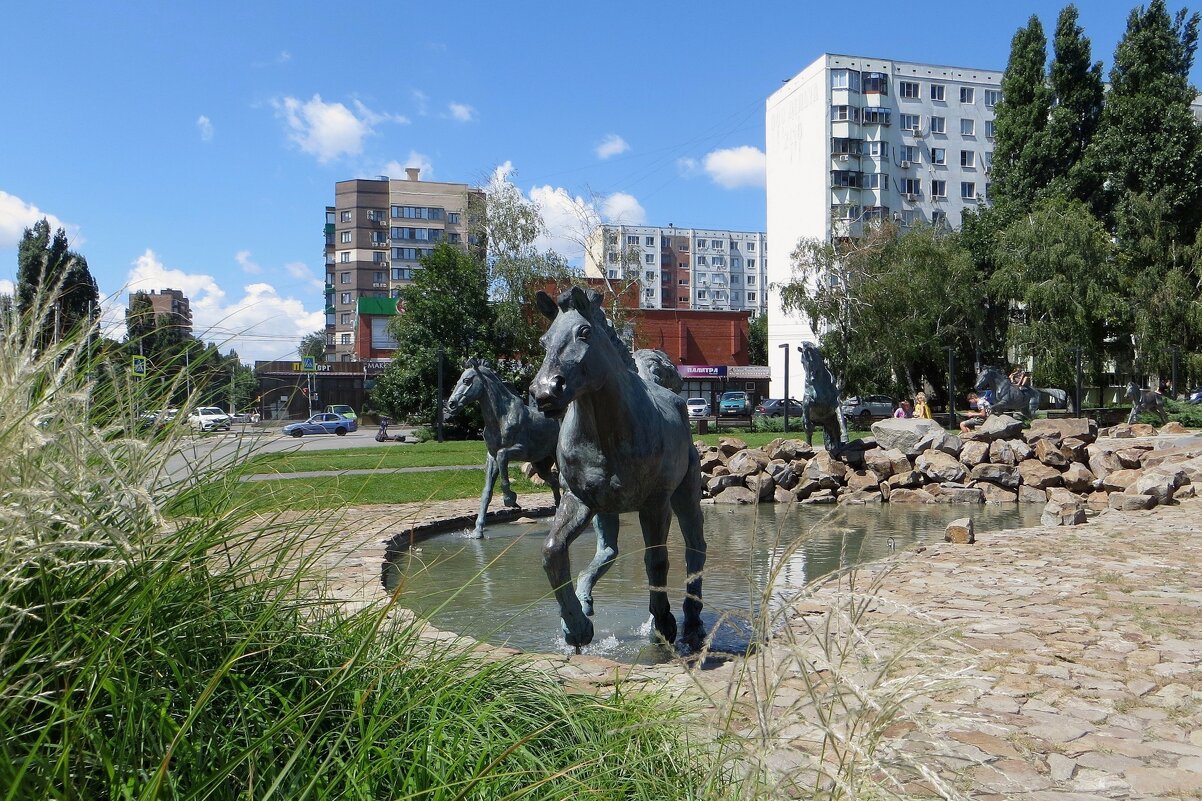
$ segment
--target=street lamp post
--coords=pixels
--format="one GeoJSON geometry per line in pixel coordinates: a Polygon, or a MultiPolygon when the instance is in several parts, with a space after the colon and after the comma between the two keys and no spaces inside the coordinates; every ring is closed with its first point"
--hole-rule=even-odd
{"type": "Polygon", "coordinates": [[[1179,390],[1178,381],[1178,370],[1180,351],[1180,347],[1174,344],[1171,349],[1171,365],[1172,397],[1175,401],[1178,397],[1179,390]]]}
{"type": "Polygon", "coordinates": [[[955,428],[956,422],[955,406],[956,402],[955,389],[955,380],[954,376],[955,364],[954,347],[944,347],[948,354],[948,408],[950,427],[955,428]]]}
{"type": "Polygon", "coordinates": [[[789,380],[790,343],[781,343],[778,347],[784,349],[784,383],[785,389],[784,396],[782,400],[783,408],[784,432],[789,433],[789,401],[791,394],[791,388],[789,380]]]}
{"type": "Polygon", "coordinates": [[[1075,355],[1075,416],[1079,418],[1083,416],[1082,410],[1083,364],[1083,350],[1079,345],[1071,349],[1075,355]]]}

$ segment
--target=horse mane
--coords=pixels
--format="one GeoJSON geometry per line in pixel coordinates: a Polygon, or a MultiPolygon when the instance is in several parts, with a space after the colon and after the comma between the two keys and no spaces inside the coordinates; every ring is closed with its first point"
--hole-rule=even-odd
{"type": "Polygon", "coordinates": [[[601,307],[602,295],[593,289],[582,290],[578,287],[574,287],[560,294],[557,300],[557,304],[562,312],[574,308],[587,318],[593,326],[605,332],[608,338],[617,351],[623,363],[630,369],[637,372],[637,366],[629,348],[618,335],[612,323],[601,307]],[[572,296],[575,291],[583,291],[588,301],[588,311],[582,310],[579,305],[572,302],[572,296]]]}

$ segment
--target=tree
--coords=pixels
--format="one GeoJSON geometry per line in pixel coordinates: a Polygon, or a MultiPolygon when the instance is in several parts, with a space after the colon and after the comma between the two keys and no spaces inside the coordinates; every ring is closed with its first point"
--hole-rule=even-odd
{"type": "MultiPolygon", "coordinates": [[[[862,238],[829,243],[814,239],[800,241],[792,255],[794,280],[779,289],[784,310],[805,313],[816,330],[825,331],[820,340],[828,362],[843,387],[860,392],[885,389],[912,395],[925,375],[941,387],[943,348],[952,347],[960,353],[972,354],[980,342],[982,311],[975,270],[956,233],[923,226],[904,233],[890,222],[871,227],[862,238]]],[[[971,359],[961,359],[960,364],[971,364],[971,359]]]]}
{"type": "Polygon", "coordinates": [[[1054,192],[1089,202],[1101,188],[1101,177],[1093,163],[1084,157],[1099,126],[1103,107],[1102,63],[1092,61],[1090,41],[1077,23],[1078,9],[1071,4],[1062,10],[1058,19],[1054,41],[1054,55],[1049,72],[1053,101],[1044,135],[1045,153],[1052,166],[1051,186],[1054,192]]]}
{"type": "Polygon", "coordinates": [[[16,301],[18,311],[42,343],[59,339],[68,334],[90,326],[99,315],[99,292],[84,257],[70,249],[65,232],[60,228],[51,236],[49,221],[45,217],[25,230],[18,247],[18,269],[16,285],[16,301]]]}
{"type": "Polygon", "coordinates": [[[1032,357],[1041,385],[1067,387],[1075,382],[1074,346],[1083,347],[1083,359],[1092,369],[1094,383],[1099,386],[1106,361],[1115,355],[1111,345],[1120,333],[1128,312],[1126,298],[1118,284],[1117,251],[1101,222],[1094,217],[1083,202],[1052,197],[1016,221],[1000,235],[996,257],[998,268],[990,282],[991,293],[1014,306],[1017,319],[1010,325],[1011,345],[1022,357],[1032,357]]]}
{"type": "Polygon", "coordinates": [[[1040,20],[1032,14],[1026,27],[1018,29],[1012,40],[1010,55],[1001,83],[1002,97],[995,110],[995,142],[992,165],[992,194],[998,207],[1026,208],[1033,204],[1035,195],[1051,181],[1050,166],[1043,137],[1051,105],[1051,93],[1046,80],[1045,71],[1047,41],[1040,20]]]}
{"type": "Polygon", "coordinates": [[[298,352],[301,357],[311,356],[319,362],[324,361],[325,357],[326,343],[326,337],[324,329],[307,334],[302,338],[298,347],[298,352]]]}
{"type": "Polygon", "coordinates": [[[433,421],[437,407],[445,400],[437,397],[438,350],[444,351],[444,368],[454,373],[445,376],[445,388],[449,389],[457,374],[456,367],[469,357],[495,358],[497,341],[487,285],[488,271],[480,259],[446,243],[442,243],[421,260],[421,268],[401,295],[402,312],[391,321],[390,328],[398,343],[397,356],[377,381],[371,395],[372,404],[395,418],[424,422],[433,421]]]}
{"type": "Polygon", "coordinates": [[[751,318],[749,324],[749,358],[751,364],[760,365],[767,365],[769,356],[767,350],[768,344],[768,314],[758,314],[751,318]]]}

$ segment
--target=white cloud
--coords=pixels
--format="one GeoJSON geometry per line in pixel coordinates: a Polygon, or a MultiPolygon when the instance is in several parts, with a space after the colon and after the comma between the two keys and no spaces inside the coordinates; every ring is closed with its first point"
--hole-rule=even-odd
{"type": "Polygon", "coordinates": [[[385,122],[407,123],[408,119],[400,115],[374,112],[357,100],[352,101],[354,110],[339,102],[326,103],[316,94],[306,102],[290,97],[273,102],[277,115],[284,119],[289,138],[305,152],[317,157],[319,162],[325,163],[344,155],[359,155],[362,151],[364,138],[375,133],[375,127],[385,122]]]}
{"type": "MultiPolygon", "coordinates": [[[[111,298],[105,319],[124,325],[124,310],[128,303],[128,291],[144,290],[179,289],[188,297],[193,317],[194,334],[205,341],[217,344],[222,351],[236,350],[243,362],[293,358],[300,340],[304,335],[323,328],[325,320],[323,310],[307,311],[302,300],[280,294],[275,285],[259,282],[242,286],[240,297],[230,299],[212,276],[192,273],[166,267],[152,249],[147,249],[133,264],[127,279],[126,292],[111,298]]],[[[301,272],[292,265],[285,265],[285,269],[294,277],[301,272]]]]}
{"type": "Polygon", "coordinates": [[[286,51],[280,51],[276,58],[276,63],[283,64],[289,62],[292,58],[291,52],[284,50],[286,51]]]}
{"type": "Polygon", "coordinates": [[[645,210],[633,195],[621,192],[586,199],[563,188],[546,185],[531,188],[529,197],[538,207],[543,218],[546,231],[535,244],[540,248],[553,250],[576,264],[583,258],[585,241],[589,232],[603,222],[636,225],[644,224],[646,220],[645,210]]]}
{"type": "Polygon", "coordinates": [[[448,108],[450,116],[456,121],[465,122],[469,122],[475,120],[476,111],[472,106],[465,104],[454,102],[450,102],[448,108]]]}
{"type": "Polygon", "coordinates": [[[676,162],[678,174],[684,177],[688,177],[694,175],[698,172],[699,168],[698,162],[694,159],[689,157],[678,158],[676,162]]]}
{"type": "Polygon", "coordinates": [[[85,241],[79,233],[79,226],[64,221],[15,196],[0,190],[0,248],[15,247],[19,244],[26,228],[31,228],[36,222],[44,217],[48,220],[52,233],[60,227],[64,230],[73,249],[77,249],[85,241]]]}
{"type": "Polygon", "coordinates": [[[15,294],[15,285],[13,281],[6,279],[0,279],[0,294],[11,296],[15,294]]]}
{"type": "Polygon", "coordinates": [[[380,175],[386,175],[394,179],[400,179],[406,177],[406,168],[417,167],[420,171],[419,175],[422,180],[431,180],[434,175],[434,169],[432,163],[427,155],[411,150],[408,155],[407,159],[403,162],[396,160],[389,161],[379,170],[373,174],[380,175]]]}
{"type": "Polygon", "coordinates": [[[628,193],[617,192],[606,196],[602,199],[600,213],[605,222],[610,223],[629,225],[644,225],[646,221],[646,212],[636,198],[628,193]]]}
{"type": "Polygon", "coordinates": [[[240,250],[235,255],[235,260],[242,268],[245,273],[259,275],[262,271],[262,267],[250,258],[250,252],[247,250],[240,250]]]}
{"type": "Polygon", "coordinates": [[[605,138],[595,149],[595,153],[598,158],[603,160],[624,153],[630,149],[628,143],[620,136],[616,134],[609,134],[605,138]]]}
{"type": "Polygon", "coordinates": [[[283,266],[290,276],[295,280],[307,283],[310,287],[319,292],[324,290],[325,282],[324,278],[319,277],[312,271],[310,267],[302,262],[289,262],[283,266]]]}
{"type": "Polygon", "coordinates": [[[763,187],[766,183],[766,154],[757,148],[750,146],[742,146],[734,148],[720,149],[706,154],[703,161],[705,171],[717,185],[730,189],[748,186],[753,187],[763,187]]]}
{"type": "Polygon", "coordinates": [[[202,142],[209,142],[213,140],[214,131],[212,123],[208,117],[204,115],[200,115],[196,122],[202,142]]]}
{"type": "Polygon", "coordinates": [[[429,98],[423,91],[415,89],[416,90],[412,90],[412,96],[417,107],[417,112],[419,116],[425,116],[428,112],[428,104],[429,98]]]}

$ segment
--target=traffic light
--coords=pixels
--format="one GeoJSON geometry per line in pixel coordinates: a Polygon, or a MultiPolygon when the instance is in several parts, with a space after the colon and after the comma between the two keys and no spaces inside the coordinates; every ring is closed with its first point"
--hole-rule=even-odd
{"type": "Polygon", "coordinates": [[[307,386],[303,386],[302,388],[301,386],[301,392],[303,396],[308,397],[309,393],[309,390],[307,386]]]}

